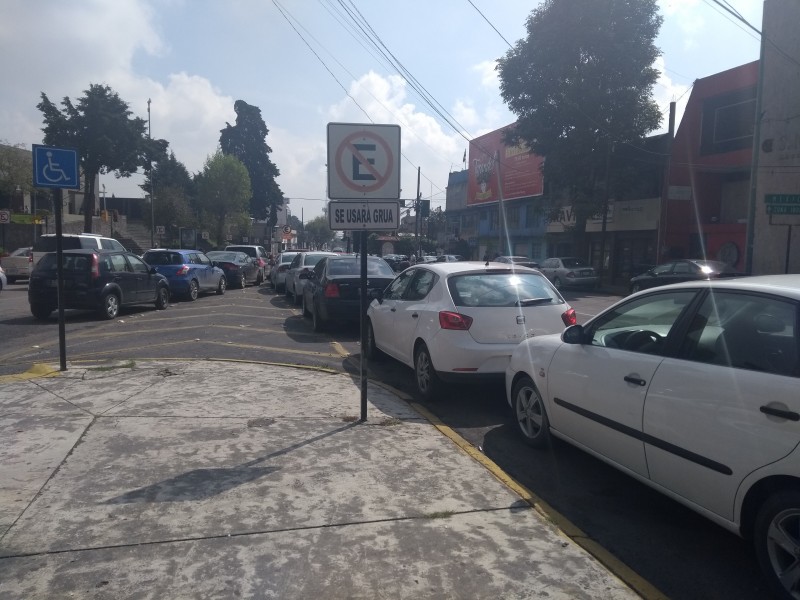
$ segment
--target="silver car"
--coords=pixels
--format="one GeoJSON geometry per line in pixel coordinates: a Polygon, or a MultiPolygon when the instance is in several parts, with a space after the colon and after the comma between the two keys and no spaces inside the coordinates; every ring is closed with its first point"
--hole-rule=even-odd
{"type": "Polygon", "coordinates": [[[288,251],[279,254],[276,258],[270,272],[270,276],[269,278],[272,286],[277,293],[282,292],[285,288],[286,274],[293,259],[299,252],[295,251],[288,251]]]}
{"type": "Polygon", "coordinates": [[[286,275],[284,287],[286,296],[292,298],[294,304],[299,304],[303,296],[303,288],[307,280],[306,278],[301,278],[300,274],[304,272],[307,273],[313,270],[317,263],[325,256],[338,256],[338,254],[333,252],[317,251],[310,251],[306,252],[299,252],[293,258],[286,275]]]}
{"type": "Polygon", "coordinates": [[[576,257],[557,257],[545,259],[538,268],[553,284],[558,289],[562,289],[565,287],[595,287],[599,284],[599,279],[597,274],[593,267],[584,260],[576,257]]]}
{"type": "Polygon", "coordinates": [[[0,263],[5,271],[9,285],[19,279],[29,279],[33,264],[33,257],[32,246],[19,248],[6,257],[0,259],[0,263]]]}

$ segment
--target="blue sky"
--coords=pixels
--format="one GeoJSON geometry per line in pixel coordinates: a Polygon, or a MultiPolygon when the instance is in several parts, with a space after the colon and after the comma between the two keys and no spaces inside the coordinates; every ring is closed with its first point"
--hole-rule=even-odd
{"type": "MultiPolygon", "coordinates": [[[[147,101],[150,97],[152,135],[168,140],[177,157],[193,172],[200,171],[206,158],[215,151],[221,128],[236,121],[232,103],[239,99],[259,107],[270,132],[266,140],[281,174],[278,180],[294,214],[308,219],[320,215],[326,203],[326,126],[328,122],[389,123],[401,125],[403,159],[401,163],[403,198],[415,197],[417,168],[422,168],[422,197],[431,197],[433,206],[443,206],[448,172],[460,169],[467,140],[515,121],[500,98],[493,62],[525,34],[525,20],[539,2],[511,0],[341,0],[75,0],[2,0],[0,10],[0,141],[26,144],[41,143],[42,116],[35,107],[42,91],[52,100],[80,97],[91,82],[110,85],[139,117],[147,118],[147,101]],[[381,56],[357,36],[345,9],[358,12],[407,71],[458,122],[458,132],[442,119],[381,56]]],[[[666,116],[669,102],[677,99],[679,119],[692,81],[758,59],[759,36],[724,12],[713,0],[659,0],[664,22],[657,43],[663,54],[657,66],[663,75],[654,93],[666,116]]],[[[139,177],[120,180],[108,174],[100,179],[109,196],[142,196],[139,177]]],[[[760,28],[763,3],[755,0],[728,0],[754,27],[760,28]]]]}

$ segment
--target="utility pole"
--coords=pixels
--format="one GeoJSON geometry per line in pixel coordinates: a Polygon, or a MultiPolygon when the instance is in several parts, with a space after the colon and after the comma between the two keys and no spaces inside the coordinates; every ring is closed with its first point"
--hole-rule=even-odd
{"type": "MultiPolygon", "coordinates": [[[[151,248],[155,248],[154,239],[155,226],[154,217],[154,177],[152,171],[152,156],[149,156],[149,163],[150,189],[151,219],[151,248]]],[[[147,102],[148,124],[148,140],[151,141],[151,112],[150,107],[151,103],[151,99],[148,98],[147,102]]]]}
{"type": "Polygon", "coordinates": [[[414,203],[415,211],[415,252],[418,260],[421,256],[420,239],[419,237],[420,229],[421,197],[420,186],[421,167],[418,167],[417,190],[416,198],[414,203]]]}

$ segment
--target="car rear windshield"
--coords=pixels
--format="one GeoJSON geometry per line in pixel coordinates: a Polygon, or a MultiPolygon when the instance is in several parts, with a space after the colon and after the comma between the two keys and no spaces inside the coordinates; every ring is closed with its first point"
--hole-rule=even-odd
{"type": "Polygon", "coordinates": [[[231,251],[243,252],[252,257],[257,257],[258,253],[256,247],[246,246],[229,246],[225,249],[231,251]]]}
{"type": "MultiPolygon", "coordinates": [[[[92,264],[92,254],[63,254],[63,271],[69,273],[82,273],[90,271],[92,264]]],[[[51,253],[43,256],[37,265],[36,270],[39,272],[51,272],[55,273],[57,270],[57,254],[51,253]]]]}
{"type": "MultiPolygon", "coordinates": [[[[358,257],[343,259],[329,259],[328,272],[330,276],[343,275],[360,275],[360,258],[358,257]]],[[[382,259],[374,260],[369,258],[367,265],[367,276],[376,277],[394,278],[395,274],[389,265],[382,259]]]]}
{"type": "Polygon", "coordinates": [[[177,252],[161,251],[149,251],[144,254],[142,258],[148,264],[153,266],[166,265],[180,265],[187,261],[183,255],[177,252]]]}
{"type": "Polygon", "coordinates": [[[219,261],[236,262],[240,260],[239,256],[240,252],[211,252],[206,255],[212,260],[215,261],[219,261]]]}
{"type": "Polygon", "coordinates": [[[314,266],[326,255],[322,254],[308,254],[303,257],[303,266],[314,266]]]}
{"type": "MultiPolygon", "coordinates": [[[[57,240],[56,236],[42,236],[34,243],[34,249],[37,253],[50,252],[56,252],[57,250],[56,246],[57,240]]],[[[62,250],[69,250],[80,249],[83,248],[80,237],[68,237],[64,236],[62,239],[62,250]]],[[[88,247],[92,247],[97,248],[97,244],[88,247]]]]}
{"type": "Polygon", "coordinates": [[[471,307],[497,307],[528,306],[536,304],[557,304],[563,301],[548,283],[544,277],[535,273],[473,273],[451,276],[448,280],[448,288],[456,306],[471,307]]]}

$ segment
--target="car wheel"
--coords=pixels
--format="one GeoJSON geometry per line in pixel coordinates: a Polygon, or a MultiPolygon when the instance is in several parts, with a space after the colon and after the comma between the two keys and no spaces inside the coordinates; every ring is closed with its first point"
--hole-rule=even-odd
{"type": "Polygon", "coordinates": [[[264,279],[264,274],[259,270],[256,280],[255,285],[259,286],[263,283],[264,279]]]}
{"type": "Polygon", "coordinates": [[[30,306],[31,313],[36,319],[41,320],[47,320],[52,312],[51,308],[47,306],[39,305],[34,304],[30,306]]]}
{"type": "Polygon", "coordinates": [[[168,307],[169,299],[169,289],[165,286],[159,286],[156,291],[156,297],[155,306],[157,310],[164,310],[168,307]]]}
{"type": "Polygon", "coordinates": [[[800,580],[792,574],[797,572],[797,562],[800,555],[800,490],[788,490],[773,494],[761,506],[756,517],[753,541],[755,545],[755,552],[764,577],[777,597],[789,599],[800,597],[800,580]]]}
{"type": "Polygon", "coordinates": [[[440,381],[433,364],[428,348],[424,343],[420,343],[415,351],[414,362],[415,377],[417,388],[420,394],[425,400],[430,401],[435,399],[440,387],[440,381]]]}
{"type": "Polygon", "coordinates": [[[518,429],[526,443],[530,446],[538,448],[546,446],[550,439],[549,423],[542,398],[531,378],[526,376],[519,379],[515,384],[512,391],[513,408],[518,429]]]}
{"type": "Polygon", "coordinates": [[[555,277],[553,281],[553,284],[556,289],[561,290],[563,286],[561,279],[559,277],[555,277]]]}
{"type": "Polygon", "coordinates": [[[298,296],[298,294],[296,288],[293,289],[292,300],[293,304],[296,305],[300,304],[302,296],[298,296]]]}
{"type": "Polygon", "coordinates": [[[197,300],[199,293],[199,288],[197,280],[191,280],[189,286],[189,290],[187,296],[190,301],[194,301],[197,300]]]}
{"type": "Polygon", "coordinates": [[[238,285],[243,290],[246,286],[246,277],[244,273],[242,273],[238,285]]]}
{"type": "Polygon", "coordinates": [[[284,294],[286,298],[288,298],[292,295],[290,293],[288,281],[284,283],[284,294]]]}
{"type": "Polygon", "coordinates": [[[366,328],[367,326],[366,335],[366,344],[364,348],[364,353],[368,361],[377,361],[381,359],[385,356],[383,352],[379,350],[375,343],[374,331],[371,320],[367,319],[366,328]]]}
{"type": "Polygon", "coordinates": [[[320,332],[324,331],[325,327],[325,323],[315,306],[315,308],[311,313],[312,323],[312,328],[314,332],[320,332]]]}
{"type": "Polygon", "coordinates": [[[103,319],[111,320],[118,317],[120,301],[118,296],[113,293],[109,293],[103,296],[99,310],[99,314],[103,319]]]}
{"type": "Polygon", "coordinates": [[[308,308],[305,297],[304,293],[302,300],[302,311],[303,317],[310,317],[312,313],[308,310],[308,308]]]}
{"type": "Polygon", "coordinates": [[[216,292],[218,295],[222,295],[225,293],[227,286],[227,281],[225,276],[224,275],[220,277],[220,278],[216,292]]]}

